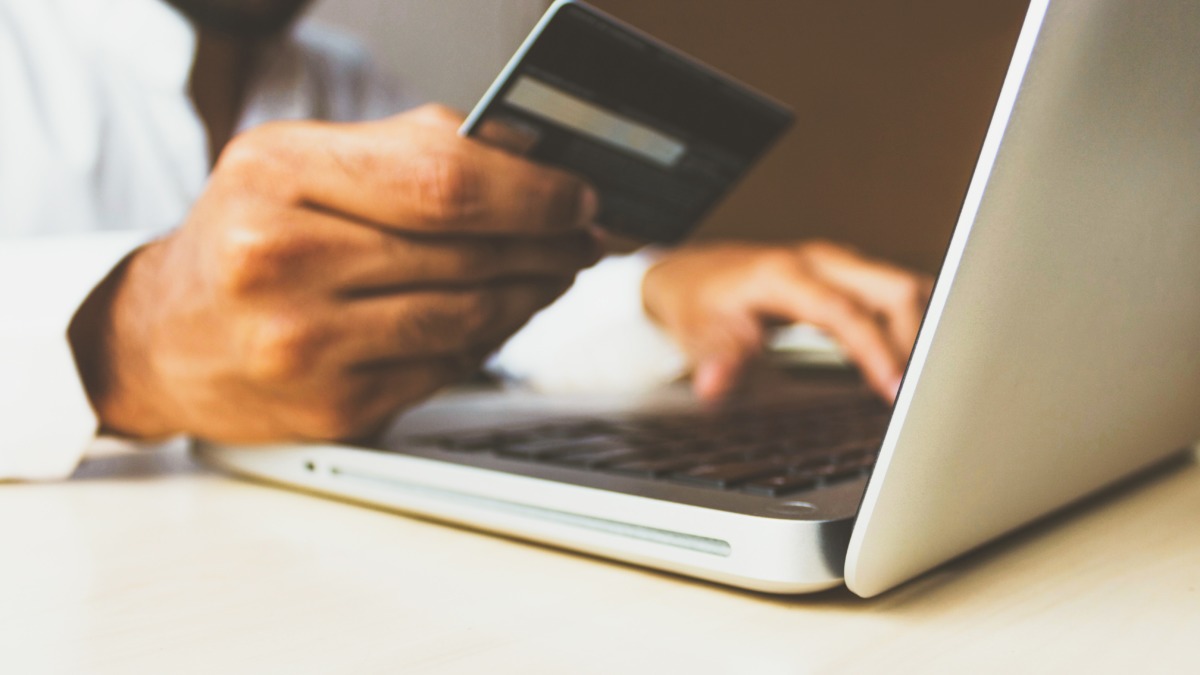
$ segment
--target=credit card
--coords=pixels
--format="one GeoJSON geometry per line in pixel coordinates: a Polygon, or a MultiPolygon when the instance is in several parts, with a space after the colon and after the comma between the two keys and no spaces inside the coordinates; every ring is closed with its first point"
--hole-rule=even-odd
{"type": "Polygon", "coordinates": [[[468,117],[459,134],[520,146],[531,159],[581,175],[597,188],[601,199],[597,223],[617,234],[648,242],[673,243],[687,236],[790,125],[794,116],[786,106],[600,11],[576,0],[559,0],[553,4],[468,117]]]}

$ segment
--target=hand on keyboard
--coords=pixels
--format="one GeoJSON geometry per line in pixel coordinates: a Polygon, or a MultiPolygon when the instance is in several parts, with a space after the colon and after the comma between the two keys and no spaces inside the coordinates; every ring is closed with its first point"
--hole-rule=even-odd
{"type": "Polygon", "coordinates": [[[728,244],[685,247],[670,253],[647,273],[643,286],[645,309],[682,345],[695,365],[694,382],[698,395],[708,399],[719,398],[730,389],[746,362],[762,349],[769,326],[800,322],[812,323],[836,339],[878,394],[889,401],[894,399],[932,287],[930,278],[880,261],[869,259],[841,246],[819,241],[791,246],[728,244]]]}

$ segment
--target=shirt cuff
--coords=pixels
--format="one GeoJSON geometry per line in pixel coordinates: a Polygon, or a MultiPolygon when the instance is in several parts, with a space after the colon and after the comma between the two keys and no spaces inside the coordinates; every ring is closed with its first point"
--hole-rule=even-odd
{"type": "Polygon", "coordinates": [[[97,419],[82,385],[66,332],[79,306],[120,261],[154,235],[144,232],[115,232],[25,239],[4,239],[0,248],[0,374],[0,420],[3,426],[3,439],[0,443],[0,480],[44,480],[68,477],[97,433],[97,419]]]}
{"type": "Polygon", "coordinates": [[[537,314],[492,357],[487,366],[489,371],[546,393],[638,393],[663,385],[683,375],[689,367],[684,352],[645,314],[642,297],[642,283],[645,273],[658,260],[654,250],[644,249],[634,254],[608,257],[592,268],[581,272],[572,288],[561,298],[537,314]]]}

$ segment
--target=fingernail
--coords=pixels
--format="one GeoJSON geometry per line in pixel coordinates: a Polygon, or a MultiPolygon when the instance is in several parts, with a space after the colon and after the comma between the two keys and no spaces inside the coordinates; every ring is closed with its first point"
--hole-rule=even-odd
{"type": "Polygon", "coordinates": [[[898,395],[902,382],[902,378],[897,377],[894,381],[890,388],[891,393],[893,402],[897,399],[898,395]]]}
{"type": "Polygon", "coordinates": [[[724,376],[724,365],[718,361],[708,361],[698,365],[693,376],[695,390],[702,399],[713,400],[719,397],[725,387],[724,376]]]}
{"type": "Polygon", "coordinates": [[[599,210],[599,197],[594,188],[589,187],[585,187],[580,197],[579,211],[580,225],[587,226],[593,224],[599,210]]]}

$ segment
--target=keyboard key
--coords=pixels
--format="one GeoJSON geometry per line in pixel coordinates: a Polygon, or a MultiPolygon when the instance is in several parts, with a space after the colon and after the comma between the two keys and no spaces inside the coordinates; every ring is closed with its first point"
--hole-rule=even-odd
{"type": "Polygon", "coordinates": [[[696,465],[694,461],[685,457],[676,456],[641,460],[613,464],[608,468],[612,471],[619,473],[650,478],[662,477],[672,472],[696,465]]]}
{"type": "Polygon", "coordinates": [[[646,453],[642,450],[619,444],[614,445],[606,444],[589,444],[579,448],[572,448],[570,452],[551,457],[547,461],[554,463],[581,466],[587,468],[594,468],[620,462],[628,462],[646,458],[646,453]]]}
{"type": "Polygon", "coordinates": [[[543,460],[575,452],[588,452],[599,448],[610,449],[614,447],[625,447],[619,442],[607,437],[592,437],[580,439],[548,438],[539,438],[507,444],[496,449],[497,454],[504,456],[539,460],[543,460]]]}
{"type": "Polygon", "coordinates": [[[523,431],[527,437],[565,438],[583,438],[601,435],[612,435],[615,431],[612,425],[601,420],[584,420],[563,421],[536,426],[523,431]]]}
{"type": "Polygon", "coordinates": [[[437,447],[446,450],[464,452],[478,452],[490,450],[497,446],[497,434],[490,432],[466,435],[421,437],[410,439],[409,442],[418,445],[425,445],[437,447]]]}

